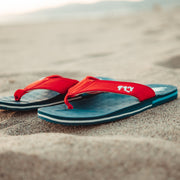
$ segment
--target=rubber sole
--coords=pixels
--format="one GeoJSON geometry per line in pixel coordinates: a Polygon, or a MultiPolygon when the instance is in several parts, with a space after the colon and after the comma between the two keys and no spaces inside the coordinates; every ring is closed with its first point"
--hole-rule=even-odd
{"type": "Polygon", "coordinates": [[[172,93],[165,96],[159,97],[155,99],[153,99],[153,98],[146,101],[130,107],[126,108],[115,114],[110,116],[98,118],[92,119],[62,119],[49,116],[42,113],[38,112],[38,117],[49,122],[58,123],[60,123],[66,125],[84,125],[101,124],[103,123],[116,121],[124,118],[129,117],[133,115],[137,114],[146,110],[157,106],[168,102],[173,100],[177,98],[178,94],[178,92],[176,91],[172,93]]]}

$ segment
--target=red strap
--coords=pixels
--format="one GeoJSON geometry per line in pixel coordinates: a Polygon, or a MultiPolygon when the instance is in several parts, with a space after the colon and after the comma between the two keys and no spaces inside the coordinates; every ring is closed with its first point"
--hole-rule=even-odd
{"type": "Polygon", "coordinates": [[[32,90],[39,89],[46,89],[58,92],[61,94],[65,94],[69,88],[78,83],[78,81],[77,80],[65,78],[58,75],[52,75],[47,77],[46,77],[40,80],[34,82],[30,84],[23,89],[18,89],[14,94],[15,99],[16,101],[20,101],[21,97],[25,94],[32,90]]]}
{"type": "Polygon", "coordinates": [[[68,109],[73,109],[73,106],[68,102],[68,98],[74,97],[80,94],[84,93],[103,92],[110,92],[122,94],[129,95],[133,96],[139,99],[139,101],[143,101],[153,97],[155,97],[155,93],[150,87],[140,84],[128,82],[111,81],[107,80],[100,80],[96,78],[87,76],[85,79],[78,83],[74,86],[69,89],[67,94],[66,95],[64,100],[66,105],[68,106],[68,109]]]}

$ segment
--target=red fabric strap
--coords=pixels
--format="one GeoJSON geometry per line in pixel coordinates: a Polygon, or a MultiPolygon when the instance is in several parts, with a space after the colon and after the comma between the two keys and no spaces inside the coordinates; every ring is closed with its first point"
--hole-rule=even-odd
{"type": "Polygon", "coordinates": [[[21,97],[25,94],[32,90],[39,89],[45,89],[55,91],[60,93],[61,94],[65,94],[67,92],[69,88],[78,83],[78,81],[73,79],[65,78],[61,76],[57,75],[53,75],[46,77],[40,80],[34,82],[30,84],[23,89],[18,89],[14,94],[15,99],[16,101],[20,101],[21,97]]]}
{"type": "Polygon", "coordinates": [[[155,97],[155,93],[150,87],[140,84],[129,82],[110,81],[108,80],[100,80],[96,78],[88,76],[85,79],[78,83],[74,86],[69,89],[65,97],[64,101],[65,103],[68,107],[68,109],[73,109],[73,106],[68,102],[68,98],[71,98],[83,93],[87,93],[104,92],[109,92],[122,94],[134,96],[134,97],[138,98],[139,101],[143,101],[153,97],[155,97]]]}

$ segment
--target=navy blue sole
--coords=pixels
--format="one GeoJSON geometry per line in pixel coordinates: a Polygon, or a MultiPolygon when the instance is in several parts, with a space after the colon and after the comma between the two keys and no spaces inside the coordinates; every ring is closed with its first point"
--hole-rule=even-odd
{"type": "MultiPolygon", "coordinates": [[[[1,103],[0,105],[0,109],[4,110],[17,111],[26,111],[37,110],[39,108],[52,106],[64,103],[64,98],[59,99],[58,97],[55,101],[55,97],[54,100],[50,100],[45,102],[44,104],[43,100],[41,103],[30,103],[26,105],[20,105],[22,104],[15,106],[16,105],[6,104],[1,103]]],[[[69,101],[78,100],[76,99],[80,99],[83,97],[79,96],[74,98],[73,98],[69,101]]]]}
{"type": "Polygon", "coordinates": [[[58,118],[54,116],[54,117],[43,113],[42,111],[38,112],[38,117],[49,122],[58,123],[65,125],[88,125],[99,124],[116,121],[122,119],[129,117],[142,112],[148,109],[150,109],[159,105],[161,105],[168,102],[173,100],[177,98],[178,94],[177,90],[173,92],[168,94],[168,95],[156,97],[157,98],[152,98],[143,102],[139,103],[138,105],[134,105],[126,108],[108,116],[100,117],[102,118],[85,119],[83,120],[82,118],[78,119],[72,119],[58,118]]]}

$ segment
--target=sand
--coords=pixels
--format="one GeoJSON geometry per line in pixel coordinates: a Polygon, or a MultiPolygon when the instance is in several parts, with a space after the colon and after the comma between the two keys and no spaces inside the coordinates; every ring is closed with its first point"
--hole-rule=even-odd
{"type": "MultiPolygon", "coordinates": [[[[156,83],[172,84],[180,88],[180,9],[176,8],[168,11],[159,10],[126,16],[97,19],[65,20],[39,23],[3,25],[0,26],[0,96],[12,95],[16,89],[24,87],[31,82],[47,75],[56,74],[80,80],[88,75],[110,77],[119,80],[136,82],[145,84],[156,83]]],[[[24,112],[0,111],[0,180],[40,180],[89,179],[95,179],[102,180],[106,179],[143,180],[176,180],[180,179],[180,100],[178,99],[128,118],[111,123],[89,126],[66,126],[50,123],[37,118],[37,111],[24,112]]]]}

